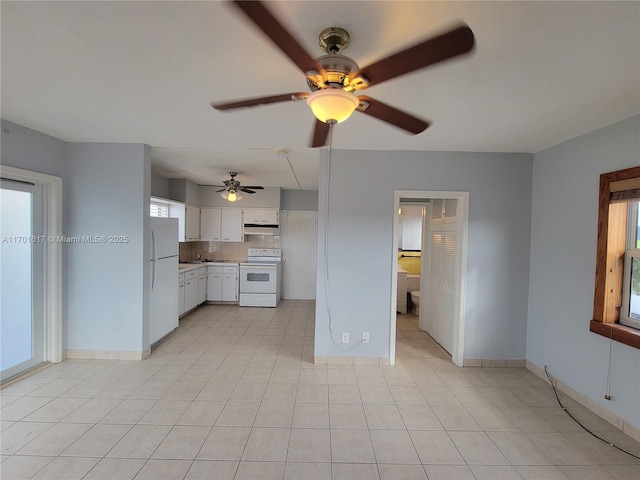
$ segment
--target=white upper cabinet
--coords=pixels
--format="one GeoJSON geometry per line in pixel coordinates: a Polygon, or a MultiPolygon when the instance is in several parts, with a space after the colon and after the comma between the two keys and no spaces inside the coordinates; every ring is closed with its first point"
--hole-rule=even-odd
{"type": "Polygon", "coordinates": [[[185,229],[185,241],[198,241],[200,237],[200,209],[201,208],[186,204],[185,229]]]}
{"type": "Polygon", "coordinates": [[[200,241],[221,241],[221,208],[213,207],[204,207],[200,209],[200,241]]]}
{"type": "Polygon", "coordinates": [[[221,241],[226,242],[244,242],[243,225],[243,213],[242,209],[230,208],[221,208],[221,241]]]}
{"type": "Polygon", "coordinates": [[[243,210],[243,224],[269,225],[279,225],[279,209],[263,208],[249,208],[243,210]]]}

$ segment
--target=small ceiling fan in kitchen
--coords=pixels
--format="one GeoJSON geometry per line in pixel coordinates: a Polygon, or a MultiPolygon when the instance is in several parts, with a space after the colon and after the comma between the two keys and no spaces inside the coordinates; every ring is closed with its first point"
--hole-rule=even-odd
{"type": "Polygon", "coordinates": [[[342,54],[350,42],[349,32],[339,27],[328,27],[319,34],[320,48],[327,54],[314,59],[273,15],[262,1],[236,1],[231,2],[247,17],[304,73],[311,93],[303,92],[288,93],[272,96],[251,98],[227,103],[211,103],[214,109],[224,111],[288,101],[298,101],[304,98],[316,117],[311,147],[320,147],[326,144],[331,125],[344,121],[356,110],[413,134],[420,133],[430,126],[428,122],[368,96],[356,95],[355,92],[472,51],[475,43],[473,31],[464,23],[446,32],[423,41],[362,68],[352,59],[342,54]]]}
{"type": "Polygon", "coordinates": [[[223,185],[198,185],[201,186],[206,186],[215,187],[222,186],[224,187],[216,192],[222,192],[221,196],[226,200],[233,202],[243,198],[242,192],[250,194],[256,194],[255,190],[263,190],[264,186],[241,186],[241,183],[234,178],[238,175],[238,172],[228,172],[230,179],[222,181],[223,185]]]}

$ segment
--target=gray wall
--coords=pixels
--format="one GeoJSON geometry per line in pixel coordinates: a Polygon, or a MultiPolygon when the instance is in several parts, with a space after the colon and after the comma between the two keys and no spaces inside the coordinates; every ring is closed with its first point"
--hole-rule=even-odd
{"type": "Polygon", "coordinates": [[[329,180],[326,151],[320,164],[318,261],[315,354],[321,356],[344,355],[389,357],[389,347],[392,274],[396,251],[393,244],[394,190],[463,191],[470,192],[465,340],[464,358],[525,358],[531,202],[532,154],[495,154],[436,152],[386,152],[334,150],[329,180]],[[340,332],[351,332],[352,338],[359,338],[362,331],[370,331],[370,342],[345,353],[339,343],[340,332]],[[335,344],[331,339],[329,329],[334,332],[335,344]],[[328,309],[326,299],[327,285],[329,298],[328,309]],[[329,249],[325,260],[325,242],[329,249]],[[326,264],[329,280],[325,282],[326,264]]]}
{"type": "Polygon", "coordinates": [[[318,211],[318,190],[282,190],[281,194],[280,207],[282,210],[295,211],[318,211]]]}
{"type": "Polygon", "coordinates": [[[169,199],[170,196],[169,179],[165,177],[159,175],[151,174],[151,196],[169,199]]]}
{"type": "Polygon", "coordinates": [[[169,190],[169,194],[167,198],[195,206],[199,206],[199,188],[197,184],[187,179],[168,179],[169,190]]]}
{"type": "Polygon", "coordinates": [[[603,337],[589,332],[589,321],[592,317],[594,288],[599,179],[599,174],[639,165],[640,159],[640,117],[636,116],[625,121],[566,142],[535,155],[533,171],[531,266],[527,337],[527,359],[540,367],[548,365],[551,373],[574,389],[586,395],[605,408],[624,418],[636,426],[640,426],[640,350],[616,342],[612,343],[612,371],[611,384],[613,401],[604,401],[608,364],[610,341],[603,337]]]}
{"type": "Polygon", "coordinates": [[[2,128],[1,156],[0,160],[2,164],[41,173],[62,177],[64,176],[67,144],[60,140],[13,123],[3,119],[1,122],[2,128]],[[4,129],[8,130],[7,134],[4,129]]]}
{"type": "Polygon", "coordinates": [[[142,351],[146,347],[143,326],[148,323],[148,309],[144,300],[148,297],[148,199],[150,191],[150,160],[148,147],[138,144],[110,144],[76,143],[68,145],[67,173],[65,177],[64,206],[67,215],[65,234],[71,236],[128,236],[125,243],[83,243],[66,245],[67,288],[66,293],[68,315],[66,319],[68,350],[142,351]]]}
{"type": "Polygon", "coordinates": [[[62,250],[63,332],[63,349],[127,351],[142,352],[148,345],[148,305],[149,291],[148,244],[148,199],[150,192],[150,156],[148,147],[138,144],[70,144],[27,128],[2,120],[2,126],[10,131],[2,134],[2,164],[63,177],[63,234],[67,236],[124,235],[128,237],[128,243],[65,243],[62,250]]]}

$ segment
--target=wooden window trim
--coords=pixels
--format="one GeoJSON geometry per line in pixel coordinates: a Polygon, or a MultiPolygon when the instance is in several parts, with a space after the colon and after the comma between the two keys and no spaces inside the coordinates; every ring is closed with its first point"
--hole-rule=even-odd
{"type": "Polygon", "coordinates": [[[600,180],[596,266],[593,317],[590,323],[590,331],[635,348],[640,349],[640,330],[618,324],[621,300],[623,269],[623,258],[626,247],[626,204],[611,203],[611,191],[620,189],[627,184],[631,186],[635,185],[634,179],[640,181],[640,166],[613,172],[605,173],[600,176],[600,180]]]}

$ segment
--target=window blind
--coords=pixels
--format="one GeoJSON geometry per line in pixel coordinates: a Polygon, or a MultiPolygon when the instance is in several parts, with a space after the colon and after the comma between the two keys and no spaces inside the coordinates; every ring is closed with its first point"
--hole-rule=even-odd
{"type": "Polygon", "coordinates": [[[169,218],[169,205],[167,204],[155,202],[150,202],[150,217],[156,217],[169,218]]]}

